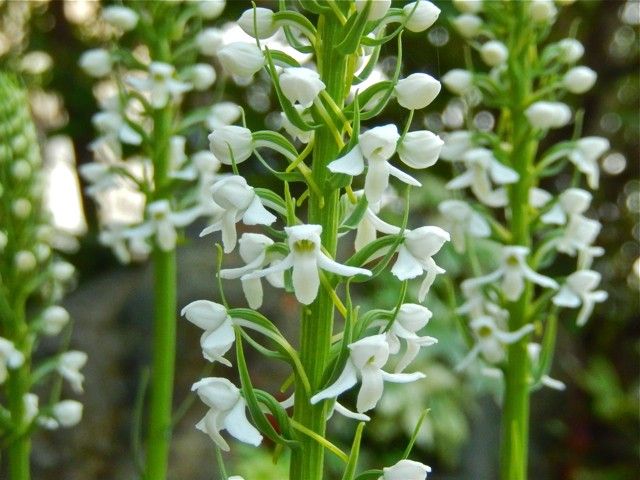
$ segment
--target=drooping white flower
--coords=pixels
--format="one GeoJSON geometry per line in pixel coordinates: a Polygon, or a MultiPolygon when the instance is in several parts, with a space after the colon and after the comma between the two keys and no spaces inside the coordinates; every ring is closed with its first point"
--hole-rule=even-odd
{"type": "Polygon", "coordinates": [[[257,446],[262,442],[262,436],[256,428],[249,423],[245,413],[246,403],[242,397],[238,388],[225,378],[207,377],[195,383],[192,387],[192,391],[196,391],[203,403],[208,406],[209,410],[203,419],[195,427],[209,435],[214,442],[224,451],[229,451],[229,445],[219,433],[224,429],[231,435],[242,442],[257,446]]]}
{"type": "Polygon", "coordinates": [[[242,163],[250,157],[253,151],[253,142],[251,130],[243,127],[232,125],[225,125],[214,130],[208,137],[210,144],[210,149],[221,163],[226,165],[230,165],[234,162],[237,164],[242,163]]]}
{"type": "MultiPolygon", "coordinates": [[[[220,277],[226,279],[240,278],[244,275],[251,272],[262,268],[269,263],[275,264],[282,259],[274,259],[267,255],[267,248],[275,243],[270,238],[262,234],[250,233],[244,233],[239,240],[239,252],[240,256],[246,265],[242,267],[230,269],[224,269],[220,271],[220,277]]],[[[258,277],[241,281],[244,294],[249,304],[250,308],[257,309],[262,305],[263,297],[263,291],[261,281],[258,277]]],[[[269,283],[278,288],[284,287],[284,281],[282,273],[276,274],[266,276],[269,283]]]]}
{"type": "Polygon", "coordinates": [[[483,61],[489,66],[496,67],[505,63],[509,54],[508,50],[505,44],[496,40],[491,40],[484,43],[480,49],[480,55],[483,61]]]}
{"type": "Polygon", "coordinates": [[[317,72],[308,68],[300,67],[288,67],[283,70],[279,77],[279,82],[283,93],[288,100],[293,104],[298,103],[304,107],[310,106],[321,91],[325,90],[326,86],[317,72]]]}
{"type": "Polygon", "coordinates": [[[253,43],[235,42],[229,44],[218,50],[217,55],[222,65],[227,72],[233,75],[243,78],[249,78],[262,69],[265,62],[265,58],[260,48],[253,43]]]}
{"type": "Polygon", "coordinates": [[[244,11],[237,22],[241,29],[246,33],[254,38],[265,39],[272,36],[278,30],[278,26],[274,19],[274,12],[268,8],[257,7],[257,8],[244,11]],[[254,19],[257,26],[257,33],[254,27],[254,19]]]}
{"type": "Polygon", "coordinates": [[[439,227],[433,226],[425,226],[412,230],[405,230],[403,242],[399,247],[397,259],[391,270],[392,274],[402,281],[414,278],[426,271],[426,275],[418,294],[418,299],[421,303],[426,296],[437,274],[444,273],[443,269],[436,264],[432,257],[441,249],[445,242],[450,240],[450,234],[439,227]]]}
{"type": "Polygon", "coordinates": [[[570,217],[566,227],[563,232],[563,235],[556,240],[556,246],[557,250],[571,256],[575,256],[591,247],[599,233],[602,227],[601,223],[595,220],[577,214],[570,217]]]}
{"type": "Polygon", "coordinates": [[[197,63],[186,70],[185,77],[193,86],[195,90],[204,91],[210,88],[216,80],[217,75],[214,68],[210,65],[202,63],[197,63]]]}
{"type": "Polygon", "coordinates": [[[408,383],[425,377],[423,373],[417,372],[409,374],[399,373],[390,374],[382,370],[388,359],[390,353],[385,334],[380,334],[363,338],[353,343],[349,344],[350,354],[344,369],[336,381],[330,386],[311,397],[311,403],[315,404],[324,399],[335,398],[356,385],[359,376],[362,384],[357,398],[356,409],[360,414],[375,407],[383,393],[383,385],[384,381],[396,383],[408,383]]]}
{"type": "Polygon", "coordinates": [[[87,361],[88,357],[86,353],[81,351],[69,351],[62,354],[59,359],[57,367],[57,370],[60,375],[69,382],[73,390],[77,393],[83,393],[83,386],[84,376],[79,370],[83,368],[87,361]]]}
{"type": "Polygon", "coordinates": [[[413,2],[408,4],[403,7],[403,17],[406,19],[405,24],[405,28],[410,31],[418,33],[426,30],[434,24],[442,11],[440,9],[428,0],[418,0],[417,2],[413,2]]]}
{"type": "Polygon", "coordinates": [[[79,63],[80,67],[90,76],[98,78],[108,75],[112,69],[112,59],[110,53],[104,49],[99,48],[97,49],[92,49],[84,52],[80,58],[79,63]]]}
{"type": "Polygon", "coordinates": [[[366,158],[368,165],[364,189],[365,195],[369,203],[374,204],[380,200],[389,183],[389,176],[391,175],[408,184],[416,186],[421,185],[417,180],[393,166],[387,161],[395,152],[400,136],[395,125],[391,124],[383,126],[372,128],[359,136],[359,144],[342,157],[332,162],[328,166],[329,170],[354,176],[364,172],[364,159],[366,158]]]}
{"type": "Polygon", "coordinates": [[[58,305],[53,305],[48,307],[42,312],[41,319],[41,327],[42,331],[45,335],[52,336],[59,334],[63,328],[67,325],[70,320],[70,316],[66,309],[58,305]]]}
{"type": "Polygon", "coordinates": [[[83,408],[83,404],[75,400],[64,400],[55,404],[52,409],[53,417],[57,424],[58,425],[67,428],[72,427],[78,424],[82,418],[83,408]]]}
{"type": "Polygon", "coordinates": [[[441,89],[441,83],[428,74],[422,73],[413,73],[407,77],[399,80],[396,85],[394,90],[397,97],[398,104],[404,108],[411,110],[415,110],[424,108],[434,101],[441,89]]]}
{"type": "Polygon", "coordinates": [[[473,38],[479,33],[483,23],[481,18],[476,15],[472,14],[463,14],[456,17],[451,21],[455,29],[457,30],[459,34],[465,38],[473,38]]]}
{"type": "Polygon", "coordinates": [[[276,217],[264,208],[259,196],[255,192],[253,188],[249,186],[244,178],[236,175],[223,177],[215,183],[211,189],[214,202],[221,207],[220,217],[211,225],[205,228],[199,236],[203,236],[221,230],[224,250],[227,254],[235,248],[237,237],[235,224],[241,219],[245,225],[270,225],[276,221],[276,217]]]}
{"type": "Polygon", "coordinates": [[[217,361],[227,366],[231,366],[231,363],[223,356],[229,351],[235,340],[235,336],[232,319],[228,314],[226,309],[223,305],[213,302],[205,300],[197,300],[186,305],[181,311],[181,315],[187,318],[187,320],[204,330],[200,342],[204,358],[213,363],[217,361]]]}
{"type": "Polygon", "coordinates": [[[147,212],[150,219],[141,225],[126,230],[123,233],[126,238],[146,238],[154,236],[159,248],[164,251],[170,251],[175,249],[177,238],[176,228],[184,227],[194,221],[201,213],[198,206],[178,212],[172,211],[171,206],[168,200],[157,200],[147,205],[147,212]]]}
{"type": "Polygon", "coordinates": [[[502,189],[492,190],[491,181],[499,185],[511,184],[517,182],[519,178],[519,174],[496,159],[491,150],[484,148],[473,148],[464,153],[462,159],[465,164],[467,171],[447,183],[445,188],[452,189],[460,189],[469,187],[478,199],[478,200],[487,205],[493,207],[498,207],[505,206],[507,202],[506,192],[502,189]]]}
{"type": "Polygon", "coordinates": [[[599,182],[599,169],[598,160],[606,151],[610,149],[610,143],[606,138],[594,136],[589,136],[578,140],[574,148],[568,155],[569,160],[573,163],[580,172],[584,173],[587,178],[587,182],[590,188],[597,189],[599,182]]]}
{"type": "Polygon", "coordinates": [[[546,213],[541,217],[541,221],[548,224],[566,225],[569,218],[573,215],[581,215],[586,212],[590,205],[592,198],[592,194],[585,190],[577,188],[569,188],[560,195],[557,203],[546,213]]]}
{"type": "Polygon", "coordinates": [[[533,324],[527,324],[515,331],[510,332],[500,329],[493,318],[488,316],[483,316],[471,319],[470,326],[476,342],[473,348],[461,362],[456,366],[456,370],[461,371],[467,368],[478,355],[481,355],[488,363],[497,364],[501,362],[505,359],[505,351],[504,346],[515,343],[534,330],[533,324]]]}
{"type": "Polygon", "coordinates": [[[592,88],[596,82],[597,76],[595,71],[585,66],[579,66],[570,69],[564,76],[562,80],[563,85],[567,91],[576,94],[581,94],[586,92],[592,88]]]}
{"type": "Polygon", "coordinates": [[[451,235],[451,240],[455,249],[460,253],[464,252],[467,234],[477,238],[488,238],[492,232],[489,224],[483,216],[472,209],[467,202],[459,200],[445,200],[438,205],[438,208],[443,217],[444,227],[451,235]]]}
{"type": "Polygon", "coordinates": [[[557,15],[557,9],[554,4],[553,0],[531,0],[529,7],[529,14],[531,18],[534,22],[543,23],[553,23],[557,15]]]}
{"type": "MultiPolygon", "coordinates": [[[[141,135],[128,124],[123,116],[120,106],[116,102],[107,102],[107,109],[97,113],[92,118],[92,122],[97,131],[101,134],[91,143],[90,148],[95,151],[103,144],[110,148],[117,157],[121,157],[121,142],[132,145],[139,145],[142,141],[141,135]]],[[[88,164],[83,164],[81,167],[88,164]]]]}
{"type": "Polygon", "coordinates": [[[164,108],[168,104],[170,100],[176,100],[183,94],[192,89],[192,85],[188,83],[179,81],[173,78],[175,72],[175,68],[169,64],[161,62],[153,62],[149,65],[146,77],[135,77],[131,76],[127,78],[127,82],[138,91],[149,94],[149,101],[152,107],[156,109],[164,108]]]}
{"type": "Polygon", "coordinates": [[[582,306],[577,316],[576,323],[579,326],[583,326],[587,321],[593,311],[595,303],[600,303],[605,301],[608,297],[608,293],[603,290],[595,290],[600,282],[601,276],[598,272],[591,270],[579,270],[567,277],[566,282],[552,299],[555,305],[571,308],[582,306]]]}
{"type": "MultiPolygon", "coordinates": [[[[527,344],[527,351],[532,366],[532,370],[536,370],[540,368],[540,361],[541,345],[535,342],[531,342],[527,344]]],[[[566,385],[561,381],[551,378],[548,374],[543,374],[540,379],[540,383],[545,386],[553,389],[561,391],[566,389],[566,385]]]]}
{"type": "Polygon", "coordinates": [[[292,268],[292,281],[295,295],[298,301],[305,305],[311,304],[316,298],[320,284],[320,269],[325,270],[343,276],[352,276],[360,274],[370,276],[371,272],[366,269],[339,264],[323,253],[321,249],[321,239],[322,227],[318,225],[297,225],[285,228],[288,237],[289,255],[276,264],[268,268],[243,275],[240,280],[248,280],[279,272],[292,268]]]}
{"type": "Polygon", "coordinates": [[[196,37],[196,44],[201,54],[209,56],[217,56],[219,51],[224,46],[224,33],[219,29],[210,27],[202,30],[196,37]]]}
{"type": "Polygon", "coordinates": [[[219,17],[222,13],[226,5],[226,0],[197,0],[197,10],[201,17],[207,19],[212,20],[219,17]]]}
{"type": "Polygon", "coordinates": [[[560,52],[560,60],[568,64],[574,63],[582,57],[584,53],[584,46],[578,40],[571,38],[561,40],[557,45],[560,52]]]}
{"type": "Polygon", "coordinates": [[[431,473],[431,467],[415,461],[407,459],[403,459],[392,466],[383,468],[383,476],[379,477],[378,480],[426,480],[428,473],[431,473]]]}
{"type": "Polygon", "coordinates": [[[370,3],[369,12],[367,17],[367,21],[372,21],[379,20],[385,16],[391,5],[391,0],[355,0],[355,4],[357,12],[363,11],[368,2],[370,3]]]}
{"type": "Polygon", "coordinates": [[[219,102],[212,106],[209,114],[206,120],[208,128],[214,131],[220,127],[230,125],[236,122],[241,117],[242,109],[236,104],[232,102],[227,101],[223,102],[219,102]]]}
{"type": "Polygon", "coordinates": [[[463,69],[452,69],[445,74],[442,78],[442,82],[449,91],[457,95],[462,96],[468,93],[473,88],[473,76],[471,72],[463,69]]]}
{"type": "MultiPolygon", "coordinates": [[[[377,216],[377,212],[389,202],[392,201],[392,197],[384,195],[380,202],[372,205],[368,204],[364,214],[356,230],[356,235],[354,244],[356,252],[373,241],[377,238],[377,232],[388,234],[399,234],[400,228],[396,226],[389,224],[377,216]]],[[[347,200],[346,206],[347,215],[351,214],[355,206],[347,200]]],[[[360,198],[364,194],[364,190],[354,192],[356,198],[360,198]]]]}
{"type": "Polygon", "coordinates": [[[528,266],[526,259],[530,252],[528,247],[512,245],[502,246],[501,263],[498,269],[491,273],[485,276],[478,277],[468,280],[469,284],[477,286],[493,283],[502,279],[501,288],[507,300],[512,301],[518,300],[524,290],[526,279],[545,288],[557,289],[558,285],[556,281],[550,278],[537,273],[528,266]]]}
{"type": "MultiPolygon", "coordinates": [[[[303,130],[298,127],[292,123],[284,112],[281,112],[282,127],[293,139],[297,139],[302,143],[306,144],[310,142],[314,135],[314,130],[303,130]]],[[[308,115],[304,115],[305,108],[298,104],[293,106],[305,121],[311,119],[308,115]]]]}
{"type": "MultiPolygon", "coordinates": [[[[437,343],[437,339],[430,336],[420,336],[416,333],[427,325],[433,314],[429,309],[421,305],[412,303],[406,303],[401,305],[395,320],[392,325],[390,330],[386,333],[390,353],[395,354],[399,353],[401,346],[401,340],[404,340],[406,344],[406,349],[404,354],[395,367],[395,373],[400,373],[415,359],[421,347],[433,345],[437,343]]],[[[386,328],[386,322],[382,329],[386,328]]]]}
{"type": "Polygon", "coordinates": [[[533,128],[547,129],[563,127],[569,123],[571,119],[571,110],[566,104],[559,102],[539,101],[534,103],[525,110],[525,115],[533,128]]]}
{"type": "Polygon", "coordinates": [[[24,409],[23,422],[28,425],[37,417],[39,410],[39,399],[38,395],[29,392],[23,395],[23,401],[24,409]]]}
{"type": "Polygon", "coordinates": [[[414,169],[420,169],[427,168],[435,164],[444,143],[438,135],[426,130],[420,130],[407,133],[397,147],[398,155],[403,162],[414,169]]]}
{"type": "Polygon", "coordinates": [[[130,8],[118,5],[110,5],[102,9],[102,19],[114,27],[116,27],[125,32],[132,30],[136,27],[140,16],[130,8]]]}
{"type": "Polygon", "coordinates": [[[0,337],[0,384],[4,383],[8,375],[8,369],[15,369],[20,367],[24,362],[24,356],[22,352],[16,348],[13,342],[2,337],[0,337]]]}

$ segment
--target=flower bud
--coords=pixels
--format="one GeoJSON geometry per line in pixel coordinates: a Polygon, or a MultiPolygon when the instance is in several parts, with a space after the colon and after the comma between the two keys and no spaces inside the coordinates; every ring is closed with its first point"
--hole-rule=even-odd
{"type": "Polygon", "coordinates": [[[501,65],[507,60],[509,52],[506,46],[502,42],[493,40],[484,43],[480,49],[480,55],[482,59],[488,66],[495,67],[501,65]]]}
{"type": "Polygon", "coordinates": [[[24,219],[28,217],[31,212],[32,208],[30,201],[24,198],[18,198],[13,202],[11,206],[12,212],[16,218],[20,219],[24,219]]]}
{"type": "Polygon", "coordinates": [[[207,64],[199,63],[190,68],[188,74],[188,80],[196,90],[203,91],[208,89],[216,81],[216,73],[213,67],[207,64]]]}
{"type": "Polygon", "coordinates": [[[45,335],[52,336],[59,334],[63,328],[67,325],[70,319],[70,316],[66,309],[57,305],[53,305],[46,308],[42,314],[42,330],[45,335]]]}
{"type": "Polygon", "coordinates": [[[403,107],[410,110],[423,109],[432,102],[440,92],[441,86],[439,81],[427,74],[423,73],[414,73],[403,79],[399,80],[395,88],[395,92],[397,96],[398,103],[403,107]]]}
{"type": "Polygon", "coordinates": [[[226,125],[230,125],[237,121],[241,116],[242,110],[236,103],[226,101],[228,102],[221,102],[217,103],[211,108],[210,113],[206,120],[208,126],[212,131],[226,125]]]}
{"type": "Polygon", "coordinates": [[[238,42],[234,42],[224,47],[218,52],[218,56],[222,65],[228,73],[241,77],[251,77],[263,67],[265,60],[263,53],[257,45],[248,43],[238,42]]]}
{"type": "Polygon", "coordinates": [[[356,0],[355,3],[356,9],[358,13],[364,10],[365,6],[370,2],[370,7],[369,12],[367,17],[367,21],[373,21],[378,20],[384,17],[389,9],[391,5],[391,0],[356,0]]]}
{"type": "Polygon", "coordinates": [[[532,0],[529,5],[529,13],[531,18],[534,22],[541,23],[554,23],[557,13],[557,9],[554,4],[553,0],[532,0]]]}
{"type": "Polygon", "coordinates": [[[216,56],[223,45],[223,32],[216,28],[206,28],[196,36],[196,44],[201,54],[211,56],[216,56]]]}
{"type": "Polygon", "coordinates": [[[416,169],[420,169],[429,167],[436,163],[439,154],[444,142],[435,134],[426,130],[421,130],[407,133],[402,140],[397,149],[400,159],[409,166],[416,169]]]}
{"type": "Polygon", "coordinates": [[[236,164],[243,162],[251,156],[253,148],[253,143],[251,131],[243,127],[231,125],[227,125],[214,130],[208,137],[210,144],[210,148],[213,153],[220,162],[226,165],[232,165],[232,157],[236,164]]]}
{"type": "Polygon", "coordinates": [[[442,82],[449,91],[457,95],[462,96],[469,92],[473,85],[473,76],[471,72],[461,69],[453,69],[446,73],[442,78],[442,82]]]}
{"type": "Polygon", "coordinates": [[[211,20],[216,18],[220,16],[224,9],[226,4],[225,0],[198,0],[198,12],[202,18],[211,20]]]}
{"type": "Polygon", "coordinates": [[[571,119],[571,110],[566,104],[559,102],[538,101],[531,105],[525,112],[527,118],[533,127],[543,129],[560,128],[568,124],[571,119]]]}
{"type": "Polygon", "coordinates": [[[99,48],[97,49],[92,49],[84,52],[80,58],[79,65],[89,76],[100,78],[110,73],[112,68],[112,60],[108,51],[104,49],[99,48]]]}
{"type": "Polygon", "coordinates": [[[574,63],[582,57],[584,53],[584,46],[577,40],[570,38],[561,40],[558,44],[558,47],[560,51],[560,60],[567,64],[574,63]]]}
{"type": "Polygon", "coordinates": [[[453,0],[453,4],[457,10],[463,13],[479,13],[482,9],[482,0],[453,0]]]}
{"type": "Polygon", "coordinates": [[[280,84],[283,93],[293,104],[298,103],[305,107],[310,106],[321,91],[326,88],[318,73],[307,68],[285,68],[279,79],[280,84]]]}
{"type": "Polygon", "coordinates": [[[581,94],[586,92],[592,88],[596,81],[597,75],[595,71],[585,66],[579,66],[570,69],[563,77],[563,84],[567,91],[576,94],[581,94]]]}
{"type": "Polygon", "coordinates": [[[424,31],[433,25],[438,18],[441,10],[428,0],[418,0],[417,2],[413,2],[408,4],[403,7],[403,15],[406,19],[405,26],[407,30],[418,33],[424,31]]]}
{"type": "Polygon", "coordinates": [[[125,32],[132,30],[136,27],[139,17],[137,13],[131,9],[127,7],[116,5],[106,6],[102,11],[102,17],[104,21],[117,28],[125,32]]]}
{"type": "Polygon", "coordinates": [[[17,180],[25,180],[31,175],[32,171],[30,164],[24,159],[18,159],[11,167],[11,173],[13,177],[17,180]]]}
{"type": "Polygon", "coordinates": [[[51,272],[54,279],[60,282],[65,282],[70,281],[76,271],[73,265],[67,262],[63,261],[58,261],[53,263],[51,267],[51,272]]]}
{"type": "Polygon", "coordinates": [[[238,24],[243,31],[254,38],[265,39],[273,35],[277,31],[278,27],[274,20],[274,12],[269,9],[259,7],[255,9],[249,9],[244,12],[243,13],[238,20],[238,24]],[[254,18],[255,20],[255,26],[257,26],[257,33],[254,29],[254,18]]]}
{"type": "Polygon", "coordinates": [[[421,463],[406,459],[402,459],[392,467],[385,467],[383,470],[383,476],[378,480],[424,480],[427,478],[427,474],[431,472],[431,468],[428,466],[421,463]]]}
{"type": "Polygon", "coordinates": [[[32,270],[36,267],[37,262],[35,257],[33,253],[26,250],[22,250],[17,252],[14,258],[14,261],[16,268],[19,272],[28,272],[32,270]]]}
{"type": "Polygon", "coordinates": [[[53,406],[52,412],[54,417],[62,427],[72,427],[78,424],[82,418],[83,406],[80,402],[73,400],[63,400],[53,406]]]}
{"type": "Polygon", "coordinates": [[[459,34],[465,38],[472,38],[476,36],[479,32],[483,22],[480,17],[472,14],[463,14],[458,16],[452,20],[452,24],[459,34]]]}

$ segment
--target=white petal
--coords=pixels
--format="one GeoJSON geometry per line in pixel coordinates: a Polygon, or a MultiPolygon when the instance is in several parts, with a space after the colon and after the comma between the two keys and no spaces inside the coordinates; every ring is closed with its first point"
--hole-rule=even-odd
{"type": "Polygon", "coordinates": [[[474,174],[471,170],[467,170],[467,171],[448,182],[445,186],[445,188],[450,189],[462,189],[470,186],[473,182],[474,178],[474,174]]]}
{"type": "MultiPolygon", "coordinates": [[[[237,240],[236,223],[236,211],[225,211],[222,216],[221,227],[222,241],[225,253],[229,253],[233,251],[236,245],[237,240]]],[[[200,233],[202,235],[204,231],[200,233]]]]}
{"type": "Polygon", "coordinates": [[[401,245],[398,251],[397,259],[390,272],[402,281],[414,278],[422,274],[423,270],[419,262],[412,256],[404,245],[401,245]]]}
{"type": "Polygon", "coordinates": [[[559,287],[558,283],[554,280],[546,276],[539,274],[531,269],[529,266],[525,265],[523,271],[524,277],[532,282],[537,284],[543,287],[548,288],[556,289],[559,287]]]}
{"type": "Polygon", "coordinates": [[[293,255],[290,254],[281,261],[276,263],[272,263],[270,267],[261,270],[257,270],[242,276],[240,280],[246,280],[254,278],[259,278],[267,276],[273,274],[282,272],[292,267],[293,265],[293,255]]]}
{"type": "Polygon", "coordinates": [[[407,174],[401,170],[397,168],[392,165],[388,164],[389,174],[394,177],[405,183],[413,186],[420,187],[421,183],[411,176],[407,174]]]}
{"type": "Polygon", "coordinates": [[[557,294],[552,298],[552,302],[556,305],[564,307],[572,308],[576,308],[581,304],[581,300],[578,295],[569,288],[567,286],[563,286],[557,294]]]}
{"type": "Polygon", "coordinates": [[[492,179],[495,183],[502,185],[514,183],[518,181],[519,177],[518,173],[512,169],[504,165],[497,160],[493,159],[491,160],[489,172],[492,179]]]}
{"type": "Polygon", "coordinates": [[[317,295],[320,283],[317,260],[316,256],[312,254],[303,254],[293,256],[293,264],[292,281],[295,295],[298,301],[305,305],[311,304],[315,299],[317,295]]]}
{"type": "Polygon", "coordinates": [[[367,411],[375,407],[383,393],[383,380],[380,369],[372,365],[366,364],[361,371],[361,382],[362,384],[358,394],[356,408],[359,413],[367,411]]]}
{"type": "Polygon", "coordinates": [[[415,358],[419,352],[420,346],[415,341],[407,340],[407,347],[405,353],[401,359],[398,363],[395,368],[395,373],[401,373],[415,358]]]}
{"type": "Polygon", "coordinates": [[[331,385],[325,389],[311,397],[310,402],[311,404],[315,404],[322,400],[330,398],[336,398],[342,393],[353,387],[357,382],[356,370],[353,364],[350,360],[347,360],[344,369],[336,381],[331,385]]]}
{"type": "Polygon", "coordinates": [[[262,305],[263,299],[263,292],[262,285],[260,279],[256,278],[257,279],[250,279],[242,281],[241,283],[244,294],[251,309],[258,309],[262,305]]]}
{"type": "Polygon", "coordinates": [[[361,413],[357,413],[353,412],[342,405],[336,401],[334,405],[335,411],[345,417],[361,421],[369,421],[370,417],[366,415],[361,413]]]}
{"type": "Polygon", "coordinates": [[[229,446],[222,436],[219,433],[221,427],[217,425],[219,413],[211,409],[205,416],[205,417],[198,422],[195,427],[199,430],[207,434],[220,448],[222,450],[226,452],[230,450],[229,446]]]}
{"type": "Polygon", "coordinates": [[[243,222],[247,225],[270,225],[277,220],[276,216],[269,212],[263,205],[259,197],[256,195],[242,217],[243,222]]]}
{"type": "Polygon", "coordinates": [[[563,225],[566,223],[567,219],[566,215],[560,204],[555,204],[550,210],[541,217],[541,222],[548,224],[563,225]]]}
{"type": "Polygon", "coordinates": [[[177,238],[177,234],[175,229],[172,224],[168,221],[163,221],[158,223],[156,227],[157,229],[156,237],[159,247],[164,251],[170,251],[175,249],[177,238]]]}
{"type": "Polygon", "coordinates": [[[331,172],[342,173],[352,176],[361,174],[364,170],[364,159],[358,145],[343,156],[329,163],[327,167],[331,172]]]}
{"type": "Polygon", "coordinates": [[[263,437],[260,433],[254,426],[250,424],[246,416],[245,409],[246,405],[244,400],[240,399],[229,413],[224,420],[224,425],[227,431],[238,440],[256,446],[260,445],[263,437]]]}
{"type": "Polygon", "coordinates": [[[374,204],[380,201],[389,183],[389,175],[390,165],[385,161],[380,161],[378,162],[370,162],[365,179],[364,191],[368,202],[374,204]]]}
{"type": "Polygon", "coordinates": [[[387,381],[393,383],[408,383],[419,380],[427,376],[420,372],[406,373],[389,373],[381,370],[381,375],[384,381],[387,381]]]}
{"type": "Polygon", "coordinates": [[[518,268],[509,268],[505,270],[501,286],[506,299],[510,301],[515,301],[519,299],[524,289],[524,285],[523,272],[518,268]]]}
{"type": "Polygon", "coordinates": [[[362,268],[354,267],[341,264],[331,259],[323,253],[321,251],[317,257],[317,264],[321,269],[343,276],[349,277],[361,274],[366,276],[370,276],[373,274],[369,270],[362,268]]]}

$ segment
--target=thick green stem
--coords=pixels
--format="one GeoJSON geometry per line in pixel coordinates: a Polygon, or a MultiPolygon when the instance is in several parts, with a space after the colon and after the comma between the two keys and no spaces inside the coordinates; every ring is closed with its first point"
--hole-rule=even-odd
{"type": "MultiPolygon", "coordinates": [[[[318,296],[312,305],[303,309],[302,318],[300,352],[301,361],[307,373],[313,392],[318,391],[326,367],[333,328],[334,307],[330,295],[321,287],[318,296]]],[[[327,92],[338,106],[342,109],[346,90],[345,75],[347,67],[347,57],[333,49],[339,42],[340,25],[333,15],[320,18],[318,32],[318,66],[321,77],[325,84],[327,92]]],[[[322,225],[322,244],[331,255],[335,255],[337,243],[338,211],[339,190],[323,190],[322,198],[310,189],[308,223],[322,225]]],[[[309,437],[300,436],[301,448],[292,453],[290,471],[290,480],[323,480],[324,447],[309,437]]],[[[336,159],[339,149],[329,128],[323,126],[315,133],[315,146],[313,154],[312,175],[317,185],[325,185],[328,173],[327,164],[336,159]]],[[[301,385],[297,385],[294,412],[294,419],[305,427],[324,437],[326,424],[326,409],[323,402],[312,406],[301,385]]]]}
{"type": "Polygon", "coordinates": [[[24,365],[18,369],[12,371],[8,379],[9,409],[16,428],[18,435],[9,445],[7,450],[7,454],[9,470],[9,477],[13,480],[30,480],[30,452],[31,446],[30,437],[22,431],[25,426],[21,423],[24,416],[24,395],[28,392],[29,366],[29,356],[26,356],[26,361],[24,365]]]}
{"type": "MultiPolygon", "coordinates": [[[[167,474],[171,435],[172,415],[172,402],[175,364],[176,336],[176,258],[175,251],[163,251],[155,244],[153,254],[154,276],[154,303],[153,346],[150,391],[151,395],[147,439],[146,480],[164,480],[167,474]]],[[[166,198],[169,193],[164,189],[169,171],[169,152],[173,115],[171,104],[154,113],[154,127],[152,141],[154,172],[155,195],[154,200],[166,198]]],[[[154,50],[154,60],[169,61],[171,57],[167,41],[159,40],[154,50]]]]}
{"type": "MultiPolygon", "coordinates": [[[[531,65],[531,33],[527,27],[526,9],[518,2],[513,2],[515,26],[512,32],[509,47],[509,75],[511,87],[511,105],[506,118],[511,124],[512,165],[519,175],[519,181],[511,187],[509,194],[509,204],[511,212],[510,227],[514,245],[531,246],[531,235],[529,223],[529,191],[534,186],[533,165],[537,149],[537,144],[524,113],[532,87],[530,71],[531,65]]],[[[527,479],[529,423],[530,369],[527,349],[528,337],[526,336],[519,341],[509,345],[505,373],[505,389],[504,393],[500,456],[501,480],[523,480],[527,479]]],[[[520,298],[509,305],[509,329],[514,332],[530,322],[528,308],[533,295],[532,285],[528,282],[520,298]]]]}

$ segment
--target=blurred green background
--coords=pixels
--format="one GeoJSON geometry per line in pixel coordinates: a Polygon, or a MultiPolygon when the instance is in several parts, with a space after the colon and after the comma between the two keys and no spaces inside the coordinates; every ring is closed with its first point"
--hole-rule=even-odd
{"type": "MultiPolygon", "coordinates": [[[[570,318],[562,322],[552,376],[566,382],[567,391],[537,391],[532,399],[531,478],[585,480],[628,480],[639,475],[640,339],[640,184],[639,176],[640,36],[640,3],[636,1],[580,1],[563,10],[550,38],[559,40],[575,29],[586,50],[583,63],[598,72],[598,84],[585,95],[572,99],[584,108],[584,134],[609,137],[613,149],[601,160],[602,178],[590,215],[604,224],[598,243],[607,250],[593,265],[603,276],[602,288],[609,292],[609,300],[598,307],[586,327],[577,330],[570,318]]],[[[149,357],[151,299],[150,272],[146,265],[120,266],[110,252],[97,243],[96,206],[83,197],[88,233],[80,239],[80,249],[68,257],[79,269],[78,287],[64,302],[75,320],[72,346],[91,355],[86,370],[85,417],[81,425],[69,431],[37,433],[33,446],[34,479],[135,479],[131,449],[132,411],[140,377],[149,357]]],[[[429,379],[406,389],[388,389],[367,432],[361,465],[377,466],[395,463],[422,408],[430,409],[413,457],[434,467],[434,479],[496,479],[499,409],[494,399],[497,386],[486,380],[454,374],[452,368],[466,351],[457,333],[444,283],[437,282],[427,305],[435,312],[427,333],[441,339],[439,345],[428,350],[418,360],[429,379]]],[[[61,135],[71,139],[77,165],[93,160],[87,146],[94,136],[90,117],[98,110],[92,92],[95,83],[76,66],[82,51],[105,42],[105,30],[98,19],[101,2],[89,0],[15,1],[0,1],[0,68],[21,72],[30,90],[32,107],[43,141],[61,135]]],[[[462,66],[461,41],[447,22],[456,13],[450,2],[434,1],[443,11],[436,25],[423,34],[405,34],[403,72],[425,71],[439,78],[450,69],[462,66]]],[[[215,479],[214,449],[209,439],[192,427],[205,411],[196,402],[175,427],[172,462],[173,479],[215,479]]],[[[210,239],[188,240],[180,252],[180,306],[196,298],[215,298],[213,279],[215,253],[210,239]]],[[[242,89],[228,82],[224,98],[246,106],[247,121],[252,130],[272,125],[276,108],[267,79],[260,76],[254,84],[242,89]]],[[[201,357],[196,330],[179,319],[179,347],[175,397],[176,405],[188,397],[189,386],[201,376],[205,363],[201,357]]],[[[286,461],[274,467],[268,449],[255,450],[234,443],[229,471],[251,480],[284,478],[286,461]]],[[[421,177],[425,187],[413,195],[413,224],[437,222],[435,205],[446,195],[443,186],[450,173],[445,165],[437,165],[421,177]]],[[[426,127],[435,131],[456,125],[456,105],[444,90],[435,103],[414,119],[414,129],[426,127]]],[[[285,330],[296,336],[295,303],[275,291],[265,308],[266,313],[282,319],[285,330]]],[[[383,280],[359,300],[366,307],[394,303],[394,283],[383,280]]],[[[254,371],[256,385],[273,391],[285,373],[261,363],[254,371]]],[[[237,18],[251,2],[230,0],[224,14],[215,22],[222,25],[237,18]]],[[[443,251],[440,262],[454,278],[463,274],[463,265],[452,251],[443,251]]],[[[330,427],[340,443],[349,444],[353,424],[336,418],[330,427]]],[[[392,71],[396,60],[392,44],[381,58],[381,72],[392,71]]],[[[392,104],[378,121],[402,122],[403,114],[392,104]]],[[[191,105],[211,102],[211,96],[201,95],[187,100],[191,105]]],[[[206,145],[205,131],[189,139],[192,144],[206,145]]],[[[549,137],[549,143],[569,135],[564,129],[549,137]]],[[[54,351],[55,345],[43,344],[41,354],[54,351]]],[[[231,290],[230,296],[243,303],[240,292],[231,290]]],[[[558,187],[566,184],[566,177],[555,180],[558,187]]],[[[273,6],[273,2],[258,1],[259,6],[273,6]]],[[[215,374],[228,375],[217,365],[215,374]]],[[[198,227],[188,237],[197,238],[198,227]]]]}

